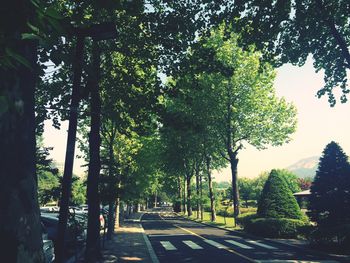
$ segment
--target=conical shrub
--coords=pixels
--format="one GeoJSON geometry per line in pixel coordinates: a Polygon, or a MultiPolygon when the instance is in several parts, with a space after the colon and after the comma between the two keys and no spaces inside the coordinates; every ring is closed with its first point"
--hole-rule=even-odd
{"type": "Polygon", "coordinates": [[[302,219],[302,214],[299,206],[296,200],[283,177],[276,170],[272,170],[264,186],[262,194],[258,204],[258,209],[257,211],[258,217],[267,218],[283,218],[298,219],[302,219]]]}

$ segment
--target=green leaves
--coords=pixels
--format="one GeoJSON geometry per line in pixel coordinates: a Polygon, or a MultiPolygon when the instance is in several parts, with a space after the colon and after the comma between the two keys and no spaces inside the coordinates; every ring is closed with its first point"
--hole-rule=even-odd
{"type": "Polygon", "coordinates": [[[5,48],[5,54],[7,55],[14,60],[19,63],[27,67],[27,68],[31,68],[30,64],[27,59],[24,58],[24,57],[17,53],[13,50],[10,48],[5,48]]]}

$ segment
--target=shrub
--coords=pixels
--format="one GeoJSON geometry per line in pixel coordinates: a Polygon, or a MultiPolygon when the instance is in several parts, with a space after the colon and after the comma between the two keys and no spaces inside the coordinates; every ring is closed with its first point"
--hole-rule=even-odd
{"type": "MultiPolygon", "coordinates": [[[[219,209],[217,211],[217,215],[228,217],[233,217],[234,215],[233,211],[233,207],[231,206],[227,208],[228,207],[221,206],[223,207],[219,207],[219,209]]],[[[256,213],[257,209],[258,208],[253,207],[249,207],[247,208],[240,208],[240,212],[241,214],[252,213],[256,213]]]]}
{"type": "Polygon", "coordinates": [[[241,226],[245,228],[248,224],[250,224],[252,220],[257,218],[257,214],[253,212],[249,213],[240,214],[236,219],[236,223],[241,226]]]}
{"type": "Polygon", "coordinates": [[[258,208],[257,213],[259,217],[264,218],[283,218],[298,219],[302,219],[302,214],[299,206],[291,191],[287,185],[285,180],[276,170],[272,170],[264,186],[262,194],[258,204],[258,208]]]}
{"type": "Polygon", "coordinates": [[[337,244],[346,246],[350,247],[350,224],[342,224],[344,225],[340,225],[332,227],[318,227],[313,231],[310,234],[309,239],[311,244],[324,245],[328,245],[332,243],[336,243],[337,244]]]}
{"type": "Polygon", "coordinates": [[[250,220],[250,223],[246,225],[244,229],[249,233],[265,237],[276,238],[295,238],[299,235],[300,228],[304,227],[307,223],[301,220],[284,218],[258,218],[250,220]]]}

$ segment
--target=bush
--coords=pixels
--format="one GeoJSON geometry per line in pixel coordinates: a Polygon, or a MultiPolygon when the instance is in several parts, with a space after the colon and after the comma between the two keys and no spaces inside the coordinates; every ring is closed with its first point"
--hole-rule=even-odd
{"type": "Polygon", "coordinates": [[[324,245],[328,245],[333,243],[350,247],[350,224],[345,224],[341,225],[332,227],[318,227],[313,231],[310,234],[309,239],[311,244],[324,245]]]}
{"type": "Polygon", "coordinates": [[[301,228],[308,224],[303,221],[295,219],[283,218],[258,218],[254,219],[251,219],[249,223],[245,225],[245,230],[249,233],[260,236],[264,237],[277,238],[296,238],[299,233],[301,228]]]}
{"type": "Polygon", "coordinates": [[[236,218],[236,223],[244,228],[249,224],[250,224],[252,220],[257,218],[258,217],[256,213],[252,212],[251,213],[247,213],[241,214],[236,218]]]}
{"type": "Polygon", "coordinates": [[[262,194],[258,204],[258,208],[257,213],[261,218],[283,218],[298,219],[302,219],[302,214],[299,206],[291,191],[286,183],[285,179],[280,175],[278,171],[272,170],[264,186],[262,194]]]}

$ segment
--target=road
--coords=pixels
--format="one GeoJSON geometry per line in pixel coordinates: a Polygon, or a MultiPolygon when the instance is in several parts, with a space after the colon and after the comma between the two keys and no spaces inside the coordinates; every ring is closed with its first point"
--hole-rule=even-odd
{"type": "Polygon", "coordinates": [[[274,263],[291,262],[317,262],[328,263],[339,262],[329,257],[316,254],[312,254],[301,248],[264,240],[252,239],[241,233],[232,232],[205,225],[185,219],[169,211],[157,211],[146,213],[142,218],[141,223],[160,262],[160,263],[181,262],[214,262],[212,263],[235,262],[258,262],[265,263],[270,262],[274,263]]]}

